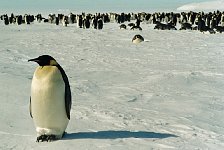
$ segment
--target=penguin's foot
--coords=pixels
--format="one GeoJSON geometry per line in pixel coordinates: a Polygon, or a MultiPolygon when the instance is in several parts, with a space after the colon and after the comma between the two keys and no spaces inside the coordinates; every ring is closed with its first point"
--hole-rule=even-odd
{"type": "Polygon", "coordinates": [[[38,137],[37,138],[36,142],[44,142],[45,141],[50,142],[56,140],[56,135],[42,135],[38,137]]]}
{"type": "Polygon", "coordinates": [[[46,137],[47,140],[45,141],[49,142],[57,140],[56,139],[56,135],[47,135],[47,139],[46,137]]]}
{"type": "Polygon", "coordinates": [[[38,137],[37,138],[36,142],[42,142],[46,141],[46,139],[47,135],[42,135],[38,137]]]}

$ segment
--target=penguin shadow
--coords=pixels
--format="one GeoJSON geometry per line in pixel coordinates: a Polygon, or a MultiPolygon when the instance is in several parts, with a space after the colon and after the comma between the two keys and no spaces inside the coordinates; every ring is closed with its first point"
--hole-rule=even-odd
{"type": "Polygon", "coordinates": [[[161,139],[173,137],[179,137],[177,136],[172,134],[164,133],[158,133],[152,132],[140,131],[136,132],[132,131],[99,131],[97,132],[85,132],[69,133],[65,133],[63,140],[81,139],[114,139],[131,138],[135,138],[139,139],[141,138],[150,139],[154,138],[157,139],[161,139]]]}

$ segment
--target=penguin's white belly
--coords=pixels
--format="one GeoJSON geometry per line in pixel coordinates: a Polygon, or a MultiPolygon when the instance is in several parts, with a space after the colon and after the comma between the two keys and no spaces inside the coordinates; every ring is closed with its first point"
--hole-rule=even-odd
{"type": "Polygon", "coordinates": [[[57,135],[60,139],[63,134],[67,126],[69,120],[68,119],[66,114],[65,101],[65,85],[62,76],[60,72],[56,66],[47,66],[43,67],[38,67],[35,72],[33,77],[31,91],[31,110],[34,122],[38,135],[44,135],[42,134],[51,135],[57,135]]]}

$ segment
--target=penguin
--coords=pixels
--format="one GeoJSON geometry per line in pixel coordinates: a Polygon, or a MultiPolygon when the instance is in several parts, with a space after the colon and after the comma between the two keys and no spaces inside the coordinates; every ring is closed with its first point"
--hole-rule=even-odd
{"type": "Polygon", "coordinates": [[[139,27],[140,27],[140,23],[143,22],[138,18],[136,21],[136,26],[139,27]]]}
{"type": "Polygon", "coordinates": [[[62,21],[63,26],[67,27],[68,22],[69,24],[68,20],[68,16],[63,16],[62,21]]]}
{"type": "Polygon", "coordinates": [[[56,25],[59,25],[59,17],[56,17],[55,22],[56,25]]]}
{"type": "Polygon", "coordinates": [[[37,142],[42,142],[46,141],[48,142],[60,139],[63,137],[66,128],[70,119],[70,114],[72,101],[70,87],[68,79],[63,69],[57,62],[54,58],[48,55],[42,55],[37,58],[31,59],[27,61],[35,62],[39,64],[34,73],[31,85],[30,108],[29,106],[30,114],[35,124],[37,135],[37,142]]]}
{"type": "Polygon", "coordinates": [[[144,41],[144,39],[141,35],[137,34],[139,35],[135,35],[132,40],[132,44],[133,43],[137,44],[144,41]]]}
{"type": "Polygon", "coordinates": [[[97,20],[95,16],[92,21],[92,25],[94,29],[97,29],[97,20]]]}
{"type": "Polygon", "coordinates": [[[103,29],[103,22],[102,18],[101,18],[97,20],[97,27],[99,30],[103,29]]]}
{"type": "Polygon", "coordinates": [[[16,17],[16,23],[19,25],[21,25],[23,20],[22,21],[22,16],[20,15],[16,17]]]}
{"type": "Polygon", "coordinates": [[[79,15],[78,18],[77,22],[77,26],[80,28],[82,28],[83,21],[82,16],[83,15],[79,15]]]}
{"type": "Polygon", "coordinates": [[[5,25],[9,25],[9,19],[7,15],[4,16],[4,21],[5,25]]]}
{"type": "Polygon", "coordinates": [[[131,27],[135,26],[135,24],[133,23],[129,23],[128,26],[131,27]]]}
{"type": "Polygon", "coordinates": [[[192,24],[188,23],[181,23],[181,28],[178,30],[189,30],[187,29],[192,30],[192,24]]]}
{"type": "Polygon", "coordinates": [[[90,28],[90,20],[87,16],[86,19],[83,20],[83,24],[84,28],[88,28],[86,29],[90,28]]]}
{"type": "Polygon", "coordinates": [[[126,25],[125,24],[121,24],[120,27],[120,29],[126,29],[126,25]]]}
{"type": "Polygon", "coordinates": [[[30,16],[26,14],[25,13],[24,19],[25,17],[25,22],[26,24],[30,24],[30,16]]]}

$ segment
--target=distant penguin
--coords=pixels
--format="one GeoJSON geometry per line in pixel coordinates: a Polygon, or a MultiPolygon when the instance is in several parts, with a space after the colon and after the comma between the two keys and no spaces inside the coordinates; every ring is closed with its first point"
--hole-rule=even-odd
{"type": "Polygon", "coordinates": [[[92,21],[92,25],[94,29],[97,29],[97,20],[95,16],[92,21]]]}
{"type": "Polygon", "coordinates": [[[9,25],[9,19],[7,15],[5,15],[4,20],[5,25],[9,25]]]}
{"type": "Polygon", "coordinates": [[[77,26],[80,28],[82,28],[83,24],[83,22],[82,15],[79,15],[78,18],[77,22],[77,26]]]}
{"type": "Polygon", "coordinates": [[[129,23],[128,26],[131,27],[135,26],[135,24],[133,23],[129,23]]]}
{"type": "Polygon", "coordinates": [[[84,23],[83,24],[85,28],[90,28],[90,21],[87,17],[85,20],[84,18],[84,23]]]}
{"type": "Polygon", "coordinates": [[[56,17],[55,22],[56,25],[59,25],[59,17],[56,17]]]}
{"type": "Polygon", "coordinates": [[[73,24],[77,21],[75,21],[76,15],[75,15],[71,13],[70,12],[69,19],[69,23],[73,24]]]}
{"type": "Polygon", "coordinates": [[[216,17],[212,17],[211,23],[211,27],[212,29],[216,27],[217,25],[217,18],[216,17]]]}
{"type": "Polygon", "coordinates": [[[139,35],[135,35],[132,40],[133,43],[137,44],[144,41],[144,39],[141,35],[137,34],[139,35]]]}
{"type": "Polygon", "coordinates": [[[37,137],[37,142],[51,141],[59,139],[64,135],[67,126],[70,119],[71,102],[71,93],[68,78],[65,73],[62,67],[58,64],[54,58],[48,55],[42,55],[37,58],[31,59],[27,61],[32,61],[38,63],[39,65],[34,73],[31,86],[30,109],[30,114],[33,119],[34,123],[36,127],[37,137]]]}
{"type": "Polygon", "coordinates": [[[221,26],[224,26],[224,12],[221,17],[221,26]]]}
{"type": "MultiPolygon", "coordinates": [[[[49,21],[49,19],[44,19],[44,23],[50,22],[49,21]]],[[[59,20],[58,19],[58,21],[59,21],[59,20]]],[[[57,23],[56,24],[57,26],[57,23]]]]}
{"type": "Polygon", "coordinates": [[[121,15],[117,15],[116,20],[118,21],[116,22],[120,24],[121,22],[121,15]]]}
{"type": "Polygon", "coordinates": [[[11,15],[9,18],[10,25],[11,23],[12,25],[14,18],[14,14],[12,12],[11,15]]]}
{"type": "Polygon", "coordinates": [[[16,21],[17,25],[21,25],[23,20],[22,21],[22,16],[20,14],[18,17],[17,15],[16,21]]]}
{"type": "Polygon", "coordinates": [[[120,27],[120,29],[126,29],[126,25],[125,24],[121,24],[120,27]]]}
{"type": "Polygon", "coordinates": [[[197,22],[198,26],[198,30],[202,32],[205,30],[205,21],[201,18],[203,17],[198,17],[198,24],[197,22]]]}
{"type": "Polygon", "coordinates": [[[103,29],[103,21],[100,17],[100,19],[98,19],[97,24],[97,28],[100,29],[98,30],[103,29]]]}
{"type": "Polygon", "coordinates": [[[26,24],[30,24],[30,20],[29,15],[25,15],[24,18],[25,18],[25,22],[26,24]]]}
{"type": "Polygon", "coordinates": [[[69,24],[68,20],[68,16],[63,16],[62,21],[62,25],[66,27],[67,27],[68,22],[69,24]]]}
{"type": "Polygon", "coordinates": [[[40,14],[39,13],[36,17],[36,21],[40,23],[42,20],[42,15],[40,14]]]}
{"type": "Polygon", "coordinates": [[[125,17],[124,13],[121,13],[120,18],[120,23],[124,23],[125,21],[125,17]]]}
{"type": "Polygon", "coordinates": [[[189,23],[181,23],[181,28],[178,30],[189,30],[187,29],[192,30],[192,25],[189,23]]]}
{"type": "Polygon", "coordinates": [[[136,22],[136,26],[139,27],[140,27],[140,23],[143,22],[139,19],[137,19],[136,22]]]}

